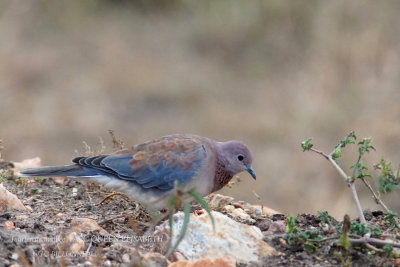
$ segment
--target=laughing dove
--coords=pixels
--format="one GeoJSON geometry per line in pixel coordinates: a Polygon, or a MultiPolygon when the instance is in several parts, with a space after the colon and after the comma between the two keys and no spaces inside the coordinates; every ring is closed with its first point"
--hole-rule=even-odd
{"type": "Polygon", "coordinates": [[[202,196],[207,195],[222,188],[239,172],[246,171],[256,180],[256,174],[251,167],[252,155],[248,147],[241,142],[237,141],[220,142],[194,135],[185,135],[177,134],[163,137],[106,155],[90,157],[77,157],[72,160],[74,164],[62,166],[52,166],[27,169],[18,174],[23,177],[35,177],[64,176],[74,178],[86,178],[103,184],[107,187],[125,193],[133,199],[150,208],[162,210],[168,206],[168,198],[172,193],[176,180],[180,188],[184,193],[193,190],[202,196]]]}

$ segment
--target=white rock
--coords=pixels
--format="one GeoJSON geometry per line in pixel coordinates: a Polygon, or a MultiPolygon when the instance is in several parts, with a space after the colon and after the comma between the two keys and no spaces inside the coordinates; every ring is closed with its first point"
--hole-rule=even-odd
{"type": "Polygon", "coordinates": [[[16,260],[18,260],[19,256],[18,253],[12,253],[11,258],[11,259],[16,260]]]}
{"type": "Polygon", "coordinates": [[[130,262],[130,258],[129,254],[123,254],[122,258],[122,262],[125,263],[129,263],[130,262]]]}
{"type": "Polygon", "coordinates": [[[26,210],[31,212],[32,210],[29,206],[29,208],[23,205],[21,201],[18,198],[18,197],[10,192],[0,183],[0,212],[10,211],[15,210],[26,210]]]}
{"type": "Polygon", "coordinates": [[[77,196],[78,190],[77,188],[72,188],[72,195],[73,197],[77,196]]]}
{"type": "MultiPolygon", "coordinates": [[[[212,211],[216,226],[216,230],[214,233],[211,221],[206,213],[198,216],[192,214],[190,217],[190,222],[185,237],[178,247],[177,252],[182,254],[188,260],[193,261],[205,258],[215,259],[218,258],[231,258],[239,262],[258,261],[262,256],[274,255],[278,254],[275,250],[262,240],[263,236],[259,228],[236,222],[225,215],[212,211]]],[[[184,215],[181,211],[174,215],[174,242],[181,229],[184,215]]],[[[158,226],[156,232],[169,232],[168,222],[164,222],[162,225],[158,226]]]]}
{"type": "Polygon", "coordinates": [[[235,208],[230,214],[234,217],[240,218],[239,219],[249,223],[254,223],[255,221],[256,220],[252,219],[250,215],[246,213],[243,209],[239,208],[235,208]]]}
{"type": "Polygon", "coordinates": [[[104,266],[108,267],[112,265],[110,260],[106,260],[104,263],[104,266]]]}
{"type": "Polygon", "coordinates": [[[236,208],[232,205],[227,205],[223,207],[225,208],[224,209],[229,213],[230,213],[236,208]]]}
{"type": "Polygon", "coordinates": [[[229,205],[231,204],[234,199],[233,197],[221,195],[219,194],[213,194],[208,204],[211,210],[219,210],[223,208],[224,206],[229,205]]]}

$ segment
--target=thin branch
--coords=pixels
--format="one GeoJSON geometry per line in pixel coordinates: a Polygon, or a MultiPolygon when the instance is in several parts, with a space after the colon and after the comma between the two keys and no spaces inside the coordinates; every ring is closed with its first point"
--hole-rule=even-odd
{"type": "Polygon", "coordinates": [[[360,219],[360,222],[363,224],[367,224],[366,220],[364,216],[363,212],[358,196],[355,186],[354,181],[351,180],[343,170],[336,162],[337,161],[333,160],[332,156],[330,155],[328,160],[332,163],[337,170],[345,180],[345,181],[348,185],[350,188],[353,197],[354,203],[355,201],[357,211],[360,219]]]}
{"type": "Polygon", "coordinates": [[[357,167],[360,162],[362,158],[362,156],[363,155],[359,154],[358,158],[355,164],[353,169],[353,173],[351,179],[353,182],[356,178],[356,173],[357,167]]]}
{"type": "Polygon", "coordinates": [[[317,150],[313,148],[310,148],[310,151],[312,151],[318,154],[319,154],[325,158],[325,159],[329,160],[329,155],[328,155],[321,151],[317,150]]]}
{"type": "MultiPolygon", "coordinates": [[[[390,211],[383,201],[380,198],[378,194],[374,191],[372,187],[367,180],[364,179],[366,178],[361,178],[361,179],[367,187],[373,196],[374,199],[376,203],[380,205],[386,212],[388,212],[390,211]]],[[[398,229],[400,229],[400,226],[396,219],[395,220],[395,224],[398,229]]]]}
{"type": "Polygon", "coordinates": [[[349,237],[349,242],[352,244],[366,244],[377,245],[382,246],[389,245],[393,247],[397,247],[400,248],[400,243],[392,241],[387,241],[374,238],[369,238],[364,237],[356,239],[350,238],[349,237]]]}
{"type": "Polygon", "coordinates": [[[357,192],[355,187],[354,180],[352,181],[343,170],[336,162],[332,157],[332,155],[335,151],[335,150],[328,155],[321,151],[311,148],[310,147],[310,151],[312,151],[322,156],[330,162],[336,169],[344,179],[350,188],[356,207],[360,220],[361,224],[367,224],[366,220],[364,216],[363,212],[358,196],[357,192]]]}
{"type": "Polygon", "coordinates": [[[362,180],[369,190],[373,196],[376,203],[380,205],[381,205],[381,206],[387,213],[389,210],[385,204],[384,204],[380,198],[373,189],[371,185],[365,180],[365,178],[360,179],[362,180]]]}

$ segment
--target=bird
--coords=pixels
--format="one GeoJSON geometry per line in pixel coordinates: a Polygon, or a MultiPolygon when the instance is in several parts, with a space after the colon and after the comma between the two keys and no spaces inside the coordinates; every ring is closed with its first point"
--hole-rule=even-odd
{"type": "Polygon", "coordinates": [[[47,177],[64,176],[70,178],[77,178],[88,179],[103,184],[108,188],[124,193],[147,208],[154,210],[168,209],[168,199],[174,193],[175,183],[182,192],[194,191],[202,197],[221,189],[237,174],[245,170],[256,180],[256,175],[251,166],[252,160],[252,154],[249,148],[242,142],[233,140],[221,142],[208,138],[190,134],[174,134],[162,137],[105,155],[86,157],[77,157],[71,160],[73,164],[60,166],[47,166],[27,169],[18,173],[20,177],[47,177]]]}

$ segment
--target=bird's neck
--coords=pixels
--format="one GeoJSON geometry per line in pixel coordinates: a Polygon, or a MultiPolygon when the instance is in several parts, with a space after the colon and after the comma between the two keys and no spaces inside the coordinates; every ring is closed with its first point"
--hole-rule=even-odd
{"type": "Polygon", "coordinates": [[[214,192],[221,189],[223,187],[232,179],[233,175],[233,174],[227,171],[225,167],[225,164],[222,160],[221,162],[221,157],[217,157],[217,161],[215,174],[214,181],[214,186],[212,191],[214,192]]]}

